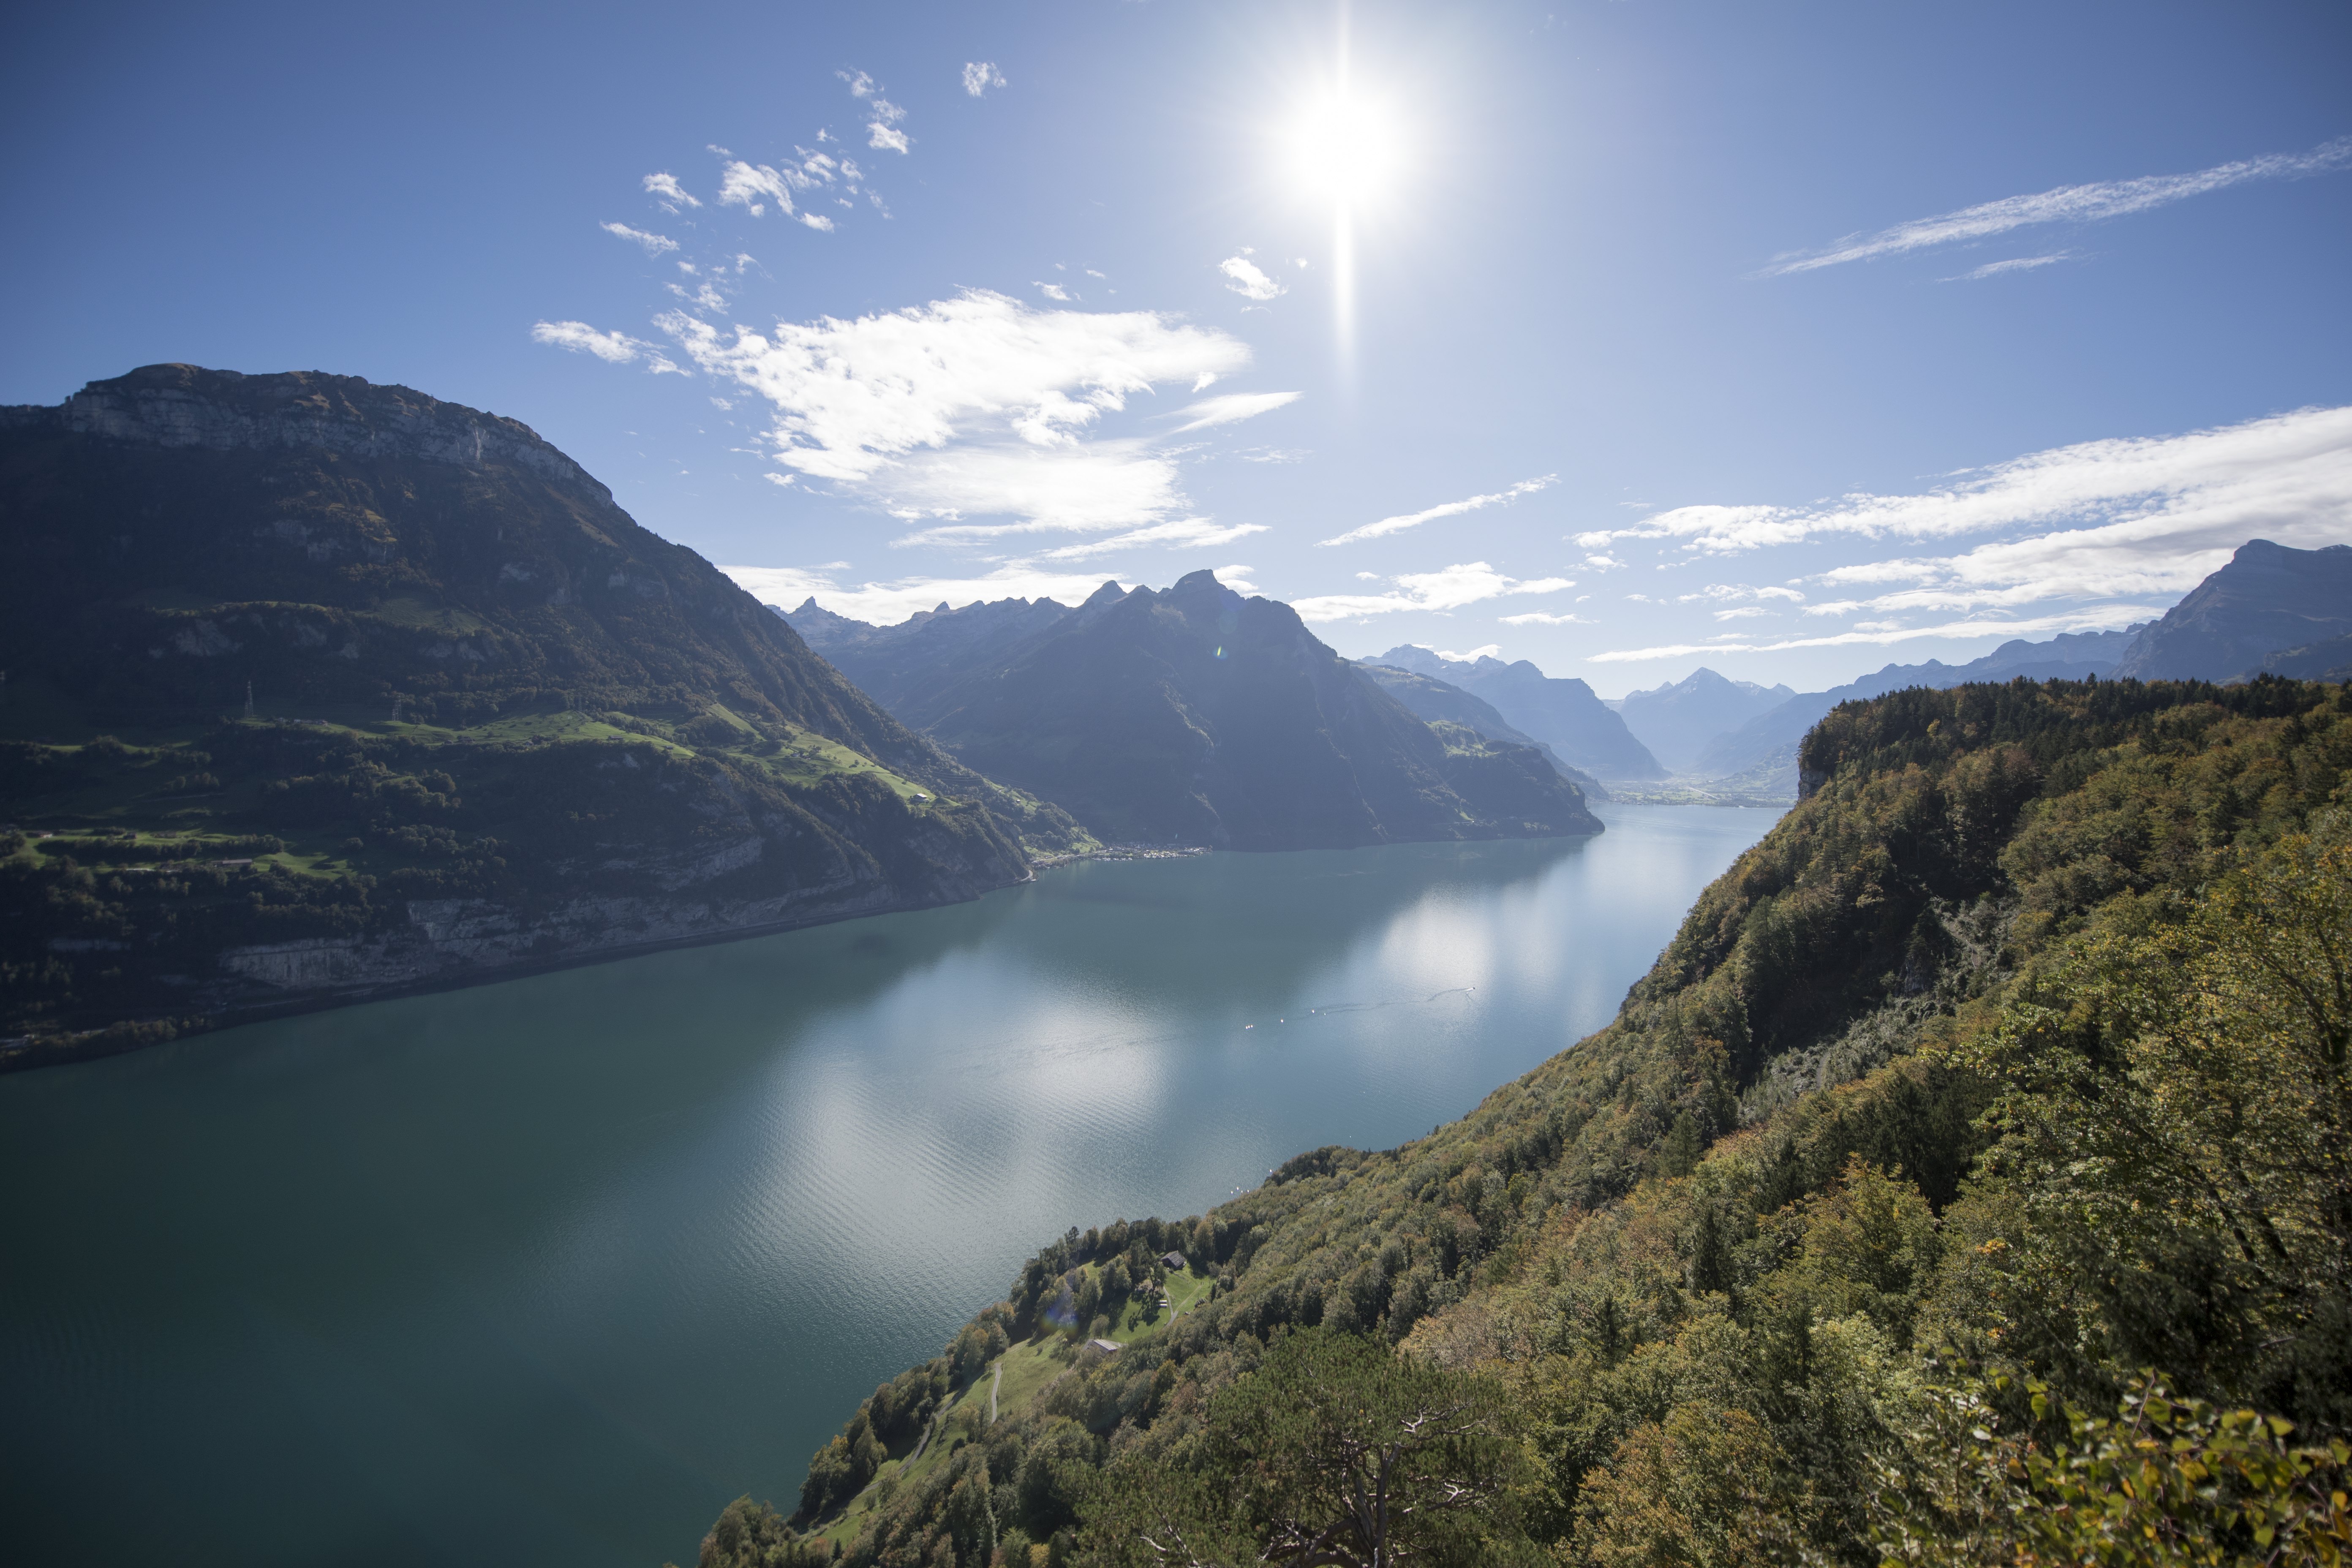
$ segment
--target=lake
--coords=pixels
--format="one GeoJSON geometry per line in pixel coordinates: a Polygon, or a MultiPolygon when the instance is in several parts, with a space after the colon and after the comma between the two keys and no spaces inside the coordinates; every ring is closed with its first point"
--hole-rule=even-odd
{"type": "Polygon", "coordinates": [[[646,1567],[688,1563],[718,1509],[743,1491],[792,1507],[808,1458],[877,1382],[931,1354],[1066,1226],[1202,1213],[1293,1153],[1328,1142],[1385,1148],[1426,1131],[1608,1020],[1701,889],[1777,820],[1778,811],[1609,805],[1599,838],[1076,864],[977,901],[245,1026],[107,1061],[0,1079],[0,1535],[15,1562],[646,1567]]]}

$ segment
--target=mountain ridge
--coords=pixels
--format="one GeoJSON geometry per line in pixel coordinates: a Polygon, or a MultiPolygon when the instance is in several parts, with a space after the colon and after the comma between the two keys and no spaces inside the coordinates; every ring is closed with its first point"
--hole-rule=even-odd
{"type": "Polygon", "coordinates": [[[976,768],[1061,805],[1099,837],[1111,840],[1255,849],[1349,847],[1402,840],[1551,836],[1601,831],[1576,788],[1531,749],[1488,741],[1467,728],[1433,728],[1315,637],[1288,605],[1228,589],[1209,572],[1194,572],[1163,591],[1107,584],[1076,608],[1013,599],[928,613],[889,627],[873,627],[824,612],[804,617],[813,646],[856,679],[893,693],[893,711],[976,768]]]}
{"type": "Polygon", "coordinates": [[[261,1013],[480,979],[547,964],[968,898],[1030,877],[1026,854],[1093,843],[1066,816],[973,773],[889,716],[700,555],[645,531],[583,469],[520,424],[400,388],[309,372],[252,376],[174,363],[96,383],[58,405],[0,412],[0,958],[14,978],[0,1016],[0,1068],[132,1045],[261,1013]]]}
{"type": "Polygon", "coordinates": [[[1586,682],[1574,678],[1550,678],[1527,659],[1507,663],[1487,655],[1472,660],[1449,659],[1419,645],[1400,645],[1377,657],[1376,661],[1438,679],[1485,700],[1514,726],[1550,744],[1563,760],[1610,783],[1663,778],[1666,770],[1628,728],[1622,716],[1605,706],[1586,682]]]}

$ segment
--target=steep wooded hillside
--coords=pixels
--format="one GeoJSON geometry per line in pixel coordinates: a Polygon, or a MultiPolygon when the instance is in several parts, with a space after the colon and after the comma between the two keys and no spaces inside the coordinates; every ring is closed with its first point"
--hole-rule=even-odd
{"type": "Polygon", "coordinates": [[[1398,1492],[1461,1510],[1397,1537],[1444,1561],[1629,1563],[2252,1561],[2258,1523],[2314,1564],[2351,1524],[2342,1497],[2352,1432],[2352,833],[2345,820],[2352,692],[2269,679],[2243,688],[2099,681],[1907,690],[1837,709],[1806,741],[1807,798],[1705,893],[1615,1021],[1427,1138],[1391,1151],[1316,1150],[1207,1215],[1075,1230],[1043,1249],[938,1360],[880,1388],[813,1464],[795,1521],[744,1500],[704,1542],[702,1563],[1041,1563],[1245,1560],[1318,1531],[1362,1561],[1382,1523],[1349,1511],[1347,1489],[1380,1454],[1415,1458],[1398,1492]],[[2114,1531],[2180,1544],[2179,1558],[2098,1547],[2114,1531]],[[1338,1351],[1339,1340],[1393,1349],[1405,1373],[1338,1351]],[[993,1371],[1021,1391],[989,1420],[993,1371]]]}

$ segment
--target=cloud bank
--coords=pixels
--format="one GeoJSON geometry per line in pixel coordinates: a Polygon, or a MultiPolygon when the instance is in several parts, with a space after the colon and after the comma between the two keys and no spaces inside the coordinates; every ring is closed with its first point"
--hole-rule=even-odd
{"type": "MultiPolygon", "coordinates": [[[[1244,368],[1250,351],[1239,339],[1150,311],[1105,312],[1034,309],[1000,294],[975,289],[948,300],[849,320],[780,322],[766,334],[737,326],[730,333],[677,311],[658,320],[698,368],[763,396],[777,411],[766,445],[776,465],[835,485],[910,523],[934,523],[908,536],[906,542],[969,543],[1014,534],[1133,532],[1179,521],[1187,512],[1174,458],[1143,437],[1098,436],[1099,420],[1164,384],[1188,385],[1244,368]]],[[[1237,394],[1189,405],[1190,429],[1230,423],[1286,404],[1297,394],[1237,394]]]]}
{"type": "Polygon", "coordinates": [[[1835,584],[1908,583],[1912,587],[1812,609],[1815,614],[1860,609],[1968,611],[2016,607],[2053,599],[2186,593],[2251,537],[2305,549],[2352,539],[2352,407],[2309,409],[2179,436],[2095,441],[2039,453],[1959,475],[1947,487],[1908,496],[1852,495],[1813,507],[1692,506],[1659,513],[1631,528],[1579,534],[1577,542],[1591,550],[1621,538],[1673,539],[1695,554],[1722,556],[1832,535],[1937,540],[1972,534],[2010,534],[1957,554],[1911,557],[1835,569],[1821,579],[1835,584]]]}

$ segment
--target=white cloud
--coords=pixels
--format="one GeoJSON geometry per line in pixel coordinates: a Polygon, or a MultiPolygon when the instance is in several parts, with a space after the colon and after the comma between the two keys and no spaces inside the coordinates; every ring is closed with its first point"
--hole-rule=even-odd
{"type": "Polygon", "coordinates": [[[1986,237],[2040,223],[2098,221],[2136,213],[2244,183],[2315,175],[2352,166],[2352,136],[2326,142],[2306,154],[2273,154],[2231,163],[2194,173],[2058,187],[2040,194],[2010,197],[1896,226],[1875,234],[1850,238],[1822,251],[1783,258],[1766,269],[1766,275],[1784,275],[1986,237]]]}
{"type": "Polygon", "coordinates": [[[1058,284],[1047,281],[1036,281],[1033,284],[1045,298],[1059,302],[1069,302],[1072,298],[1064,287],[1058,284]]]}
{"type": "Polygon", "coordinates": [[[651,257],[679,249],[677,242],[660,235],[636,229],[620,222],[605,222],[600,226],[604,231],[639,245],[651,257]]]}
{"type": "Polygon", "coordinates": [[[1286,291],[1285,288],[1272,279],[1249,259],[1245,252],[1227,258],[1219,265],[1219,269],[1228,280],[1226,286],[1229,289],[1253,300],[1261,302],[1269,300],[1286,291]]]}
{"type": "Polygon", "coordinates": [[[1607,651],[1587,656],[1591,662],[1631,662],[1682,657],[1696,653],[1776,652],[1810,647],[1845,646],[1883,646],[1929,637],[1965,639],[1999,637],[2002,639],[2086,630],[2117,629],[2149,618],[2144,606],[2116,605],[2087,607],[2080,611],[2015,619],[1980,618],[1921,626],[1897,627],[1889,622],[1839,634],[1752,643],[1724,637],[1701,644],[1681,644],[1607,651]]]}
{"type": "Polygon", "coordinates": [[[2012,272],[2030,270],[2074,258],[2071,252],[2059,252],[2042,256],[2014,258],[1985,264],[1958,277],[1941,279],[1945,281],[1979,280],[2012,272]]]}
{"type": "Polygon", "coordinates": [[[1300,398],[1303,393],[1294,391],[1251,394],[1230,394],[1198,401],[1180,410],[1173,416],[1188,420],[1173,431],[1174,435],[1242,421],[1286,406],[1300,398]]]}
{"type": "Polygon", "coordinates": [[[740,205],[757,217],[764,213],[764,198],[774,200],[782,213],[790,216],[795,210],[789,188],[794,184],[807,184],[810,178],[787,165],[784,171],[767,165],[756,165],[741,160],[730,160],[723,167],[719,201],[721,205],[740,205]]]}
{"type": "Polygon", "coordinates": [[[1718,623],[1739,619],[1764,617],[1776,614],[1759,606],[1747,606],[1716,611],[1712,616],[1718,623]]]}
{"type": "Polygon", "coordinates": [[[1557,475],[1545,475],[1512,485],[1507,489],[1441,504],[1415,513],[1389,517],[1334,537],[1318,542],[1319,546],[1334,546],[1396,533],[1432,521],[1508,502],[1539,490],[1555,482],[1557,475]]]}
{"type": "Polygon", "coordinates": [[[1554,577],[1522,582],[1499,573],[1484,561],[1451,565],[1433,573],[1400,574],[1390,579],[1395,587],[1388,594],[1310,596],[1293,601],[1293,606],[1306,621],[1325,622],[1402,611],[1447,611],[1499,596],[1548,594],[1575,586],[1572,580],[1554,577]]]}
{"type": "Polygon", "coordinates": [[[1223,544],[1270,530],[1264,524],[1220,525],[1207,519],[1194,518],[1166,521],[1109,537],[1049,550],[1034,558],[1038,561],[1074,561],[1097,558],[1118,550],[1152,546],[1170,548],[1203,548],[1223,544]]]}
{"type": "Polygon", "coordinates": [[[976,98],[983,96],[989,88],[1004,88],[1007,84],[1005,79],[993,62],[967,62],[962,68],[962,84],[968,94],[976,98]]]}
{"type": "Polygon", "coordinates": [[[840,564],[812,568],[730,565],[719,568],[761,602],[790,610],[812,596],[832,613],[882,625],[895,624],[944,602],[958,607],[985,600],[1052,598],[1074,607],[1102,586],[1103,577],[1010,565],[979,577],[953,578],[919,576],[843,586],[833,575],[840,564]]]}
{"type": "Polygon", "coordinates": [[[2305,410],[2179,436],[2095,441],[2031,455],[1957,476],[1945,488],[1910,496],[1851,495],[1811,507],[1695,506],[1663,512],[1610,536],[1682,540],[1685,551],[1721,555],[1835,534],[1928,540],[1978,534],[2007,534],[1956,555],[1879,561],[1835,569],[1820,579],[1833,584],[1910,582],[1912,588],[1853,603],[1857,609],[1969,611],[2020,606],[2050,599],[2177,595],[2192,587],[2251,537],[2305,549],[2352,539],[2352,407],[2305,410]]]}
{"type": "Polygon", "coordinates": [[[1542,612],[1529,612],[1522,614],[1499,617],[1501,624],[1514,626],[1533,625],[1546,625],[1554,626],[1578,624],[1592,624],[1585,618],[1570,613],[1556,614],[1542,612]]]}
{"type": "Polygon", "coordinates": [[[703,204],[684,189],[673,175],[666,172],[646,174],[643,180],[643,189],[662,200],[667,209],[675,212],[679,205],[697,208],[703,204]]]}
{"type": "Polygon", "coordinates": [[[909,152],[910,140],[904,132],[877,119],[869,123],[869,148],[891,151],[905,154],[909,152]]]}
{"type": "Polygon", "coordinates": [[[852,320],[781,322],[767,335],[738,328],[730,338],[711,325],[677,313],[660,320],[697,365],[762,395],[778,410],[770,442],[777,466],[835,482],[909,520],[937,519],[949,525],[914,537],[929,542],[970,542],[1010,532],[1106,532],[1143,528],[1186,514],[1174,459],[1138,437],[1093,437],[1097,421],[1157,386],[1245,367],[1250,351],[1236,338],[1146,311],[1102,312],[1033,309],[1003,295],[973,290],[951,300],[852,320]],[[1007,523],[966,523],[972,516],[1013,518],[1007,523]]]}
{"type": "Polygon", "coordinates": [[[652,374],[689,374],[671,361],[654,345],[616,331],[600,332],[586,323],[575,321],[542,321],[534,324],[530,336],[538,342],[591,354],[608,363],[627,363],[644,361],[652,374]]]}

